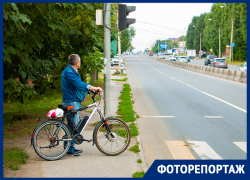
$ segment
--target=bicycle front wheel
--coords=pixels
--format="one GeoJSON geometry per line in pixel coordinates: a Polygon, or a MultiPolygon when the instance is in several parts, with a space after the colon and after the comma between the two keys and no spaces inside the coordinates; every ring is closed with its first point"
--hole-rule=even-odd
{"type": "Polygon", "coordinates": [[[57,160],[63,157],[68,151],[70,146],[71,138],[71,133],[67,125],[66,125],[59,120],[48,120],[38,125],[36,129],[34,130],[33,135],[33,147],[36,153],[42,158],[46,160],[57,160]]]}
{"type": "Polygon", "coordinates": [[[104,122],[98,125],[95,132],[94,137],[95,135],[95,143],[99,151],[106,155],[111,156],[119,155],[125,151],[129,145],[131,138],[131,136],[129,128],[125,122],[119,119],[113,118],[111,118],[107,120],[108,125],[111,131],[112,132],[108,132],[105,126],[104,122]]]}

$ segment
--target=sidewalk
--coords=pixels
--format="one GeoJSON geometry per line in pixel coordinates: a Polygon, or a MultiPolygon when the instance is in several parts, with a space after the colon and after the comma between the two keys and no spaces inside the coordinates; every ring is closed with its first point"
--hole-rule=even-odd
{"type": "MultiPolygon", "coordinates": [[[[127,150],[123,153],[117,156],[107,156],[103,154],[97,149],[95,145],[92,147],[92,143],[84,142],[82,144],[74,146],[78,149],[80,149],[84,151],[77,157],[66,155],[59,160],[55,161],[48,161],[44,160],[37,156],[32,147],[30,147],[30,137],[26,137],[27,140],[23,142],[26,146],[25,150],[30,154],[30,157],[27,164],[22,165],[20,170],[15,171],[11,172],[13,177],[133,177],[134,172],[139,172],[143,171],[142,164],[137,163],[137,159],[141,159],[138,154],[127,150]]],[[[111,114],[115,116],[118,107],[120,92],[123,88],[123,86],[126,82],[111,81],[111,114]]],[[[86,139],[93,139],[92,137],[94,128],[93,124],[98,121],[100,121],[99,114],[95,113],[93,117],[84,131],[82,135],[86,139]]],[[[135,138],[131,138],[131,142],[129,148],[136,144],[138,138],[134,137],[135,138]]],[[[127,77],[125,76],[111,76],[111,80],[112,79],[122,79],[127,77]]],[[[80,112],[80,117],[88,115],[89,117],[90,113],[85,111],[80,112]]],[[[118,67],[111,67],[111,75],[113,74],[118,67]]],[[[13,140],[13,146],[15,146],[15,142],[13,140]]],[[[101,105],[98,107],[102,107],[101,105]]]]}

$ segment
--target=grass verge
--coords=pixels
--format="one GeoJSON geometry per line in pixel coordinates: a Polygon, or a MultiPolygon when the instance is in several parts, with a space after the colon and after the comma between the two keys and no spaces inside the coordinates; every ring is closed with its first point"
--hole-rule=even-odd
{"type": "Polygon", "coordinates": [[[113,81],[125,81],[129,78],[125,78],[123,79],[110,79],[113,81]]]}
{"type": "Polygon", "coordinates": [[[127,74],[119,73],[121,74],[112,74],[112,76],[127,76],[127,74]]]}
{"type": "Polygon", "coordinates": [[[133,178],[143,178],[143,177],[145,174],[145,172],[143,171],[141,172],[137,172],[133,174],[133,178]]]}
{"type": "Polygon", "coordinates": [[[138,129],[136,125],[134,124],[136,123],[132,123],[129,125],[131,136],[132,137],[134,137],[138,135],[138,129]]]}
{"type": "Polygon", "coordinates": [[[3,166],[7,167],[12,170],[17,170],[21,168],[20,164],[25,164],[27,159],[29,158],[29,155],[23,150],[26,148],[13,147],[5,147],[4,150],[3,156],[4,162],[3,166]]]}
{"type": "Polygon", "coordinates": [[[36,120],[37,117],[45,117],[49,110],[54,109],[58,107],[59,106],[57,105],[62,103],[62,93],[52,90],[51,91],[48,95],[39,95],[34,99],[27,101],[26,100],[23,104],[19,102],[4,103],[4,108],[3,113],[4,117],[3,121],[4,127],[4,138],[11,139],[13,139],[17,137],[21,137],[32,133],[34,129],[37,125],[36,120]]]}
{"type": "Polygon", "coordinates": [[[138,143],[129,149],[127,150],[129,150],[136,153],[139,152],[140,152],[138,144],[140,143],[136,142],[138,143]]]}
{"type": "Polygon", "coordinates": [[[119,103],[117,113],[120,119],[121,118],[123,121],[128,122],[132,122],[136,120],[135,113],[135,111],[133,109],[133,101],[131,100],[131,96],[132,97],[130,92],[131,90],[130,85],[126,83],[126,84],[123,85],[123,89],[119,98],[121,101],[119,103]]]}

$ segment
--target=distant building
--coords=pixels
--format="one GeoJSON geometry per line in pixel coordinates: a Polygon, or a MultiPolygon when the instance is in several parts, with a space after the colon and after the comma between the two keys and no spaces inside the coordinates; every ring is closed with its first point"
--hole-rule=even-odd
{"type": "Polygon", "coordinates": [[[173,42],[179,41],[179,38],[170,38],[167,40],[171,40],[173,42]]]}

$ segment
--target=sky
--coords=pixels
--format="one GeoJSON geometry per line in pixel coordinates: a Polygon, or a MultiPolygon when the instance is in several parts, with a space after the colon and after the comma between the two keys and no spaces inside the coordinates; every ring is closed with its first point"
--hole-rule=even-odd
{"type": "Polygon", "coordinates": [[[194,16],[199,16],[206,12],[210,12],[213,3],[121,3],[130,6],[136,6],[136,11],[130,12],[128,18],[136,18],[136,23],[129,26],[133,26],[136,31],[136,34],[132,41],[132,46],[136,49],[133,51],[138,51],[142,50],[143,51],[147,48],[151,48],[154,43],[159,39],[161,40],[165,40],[169,38],[178,38],[183,35],[186,35],[187,30],[190,23],[191,23],[194,16]]]}

